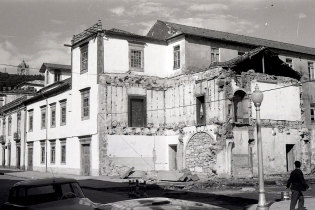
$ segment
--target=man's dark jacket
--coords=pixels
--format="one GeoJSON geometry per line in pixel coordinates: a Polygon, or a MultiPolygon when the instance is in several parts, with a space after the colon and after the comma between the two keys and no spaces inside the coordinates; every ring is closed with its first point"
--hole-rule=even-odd
{"type": "Polygon", "coordinates": [[[291,172],[289,180],[287,182],[287,188],[291,187],[290,188],[291,190],[302,191],[304,191],[310,187],[306,184],[302,171],[300,169],[296,169],[291,172]]]}

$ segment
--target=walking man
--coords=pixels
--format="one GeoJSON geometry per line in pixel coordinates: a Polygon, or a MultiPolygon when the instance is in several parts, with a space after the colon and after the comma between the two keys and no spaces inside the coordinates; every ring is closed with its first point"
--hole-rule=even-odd
{"type": "Polygon", "coordinates": [[[304,197],[302,191],[306,191],[309,187],[306,183],[304,178],[303,173],[300,168],[301,166],[301,162],[299,161],[295,161],[295,170],[294,170],[291,172],[289,180],[287,182],[287,188],[290,188],[292,192],[291,198],[290,209],[290,210],[294,210],[298,200],[298,209],[302,209],[300,208],[304,207],[304,197]]]}

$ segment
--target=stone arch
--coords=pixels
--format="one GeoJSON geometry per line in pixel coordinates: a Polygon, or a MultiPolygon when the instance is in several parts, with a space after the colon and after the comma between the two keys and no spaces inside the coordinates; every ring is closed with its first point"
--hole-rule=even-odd
{"type": "Polygon", "coordinates": [[[235,91],[233,95],[233,116],[234,122],[244,123],[243,122],[243,120],[249,118],[249,98],[247,94],[244,90],[240,89],[239,89],[235,91]]]}
{"type": "Polygon", "coordinates": [[[185,159],[185,163],[186,168],[193,172],[203,173],[208,174],[212,174],[216,173],[216,152],[215,145],[216,143],[212,137],[208,133],[204,132],[198,132],[193,135],[188,141],[186,146],[185,159]]]}

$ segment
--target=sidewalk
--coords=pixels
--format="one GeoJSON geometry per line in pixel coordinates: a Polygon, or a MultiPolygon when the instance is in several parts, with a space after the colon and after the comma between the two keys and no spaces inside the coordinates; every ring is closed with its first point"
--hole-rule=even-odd
{"type": "MultiPolygon", "coordinates": [[[[286,201],[281,201],[272,203],[270,207],[269,206],[269,210],[289,210],[290,208],[290,200],[284,200],[286,201]]],[[[315,198],[311,197],[305,197],[304,208],[306,210],[314,210],[315,208],[315,198]]],[[[256,210],[257,206],[257,204],[256,204],[247,208],[247,210],[256,210]]],[[[296,207],[297,209],[297,206],[296,207]]]]}

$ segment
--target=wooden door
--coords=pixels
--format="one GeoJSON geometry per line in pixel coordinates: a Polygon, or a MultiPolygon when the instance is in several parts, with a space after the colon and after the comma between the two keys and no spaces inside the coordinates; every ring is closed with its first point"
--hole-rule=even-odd
{"type": "Polygon", "coordinates": [[[146,113],[145,98],[143,97],[137,96],[131,96],[133,97],[129,97],[129,126],[132,127],[145,127],[146,125],[146,113]]]}
{"type": "Polygon", "coordinates": [[[20,146],[17,146],[16,149],[16,167],[19,168],[20,168],[20,152],[21,154],[20,146]]]}
{"type": "Polygon", "coordinates": [[[169,145],[169,169],[172,170],[177,170],[177,145],[169,145]]]}
{"type": "Polygon", "coordinates": [[[31,171],[32,169],[33,171],[33,148],[31,147],[29,148],[28,149],[28,165],[27,170],[31,171]]]}
{"type": "Polygon", "coordinates": [[[2,166],[5,167],[5,147],[2,147],[2,151],[3,149],[2,154],[2,166]]]}
{"type": "Polygon", "coordinates": [[[81,174],[87,176],[91,175],[90,174],[90,145],[88,144],[83,144],[81,147],[81,174]]]}

